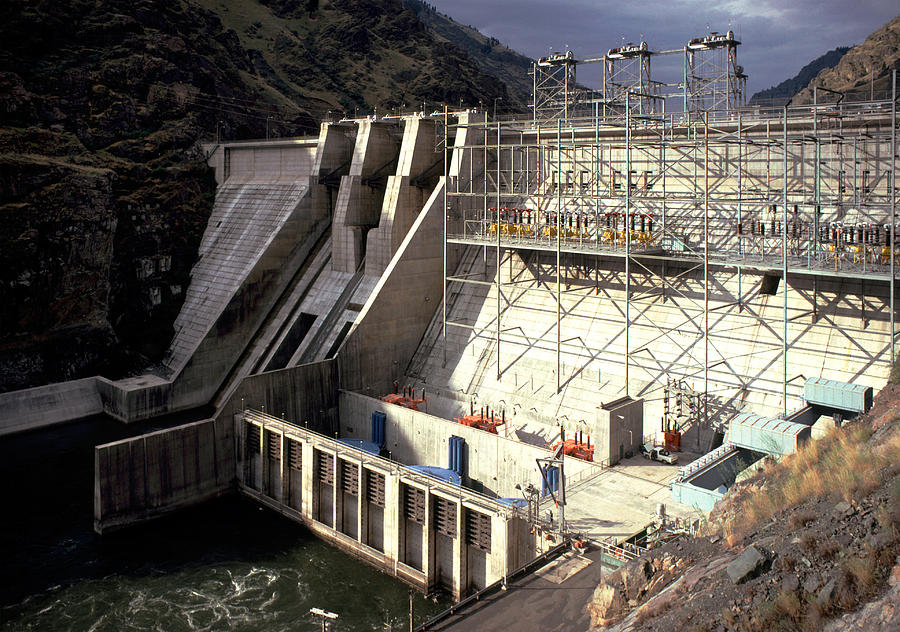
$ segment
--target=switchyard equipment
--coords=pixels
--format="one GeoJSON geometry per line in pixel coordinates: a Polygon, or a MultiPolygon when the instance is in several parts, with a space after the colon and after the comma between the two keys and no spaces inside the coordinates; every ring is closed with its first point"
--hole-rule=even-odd
{"type": "Polygon", "coordinates": [[[427,405],[424,387],[422,390],[420,399],[415,397],[415,392],[414,387],[406,386],[401,390],[395,382],[395,392],[382,396],[381,400],[387,403],[396,404],[414,410],[419,410],[421,405],[423,411],[427,412],[427,405]]]}
{"type": "Polygon", "coordinates": [[[679,451],[681,445],[682,429],[695,424],[704,417],[705,394],[693,390],[683,379],[673,381],[667,375],[665,388],[663,395],[663,414],[661,428],[667,450],[679,451]]]}
{"type": "Polygon", "coordinates": [[[589,435],[585,438],[583,433],[576,433],[575,438],[571,439],[561,439],[549,446],[552,451],[556,451],[562,446],[563,453],[567,456],[571,456],[577,458],[587,461],[593,461],[594,448],[591,444],[589,435]]]}
{"type": "Polygon", "coordinates": [[[463,425],[480,429],[493,434],[498,434],[497,428],[506,424],[505,411],[501,411],[501,415],[497,417],[494,411],[489,409],[487,411],[483,408],[476,414],[473,409],[471,414],[457,419],[457,422],[463,425]]]}

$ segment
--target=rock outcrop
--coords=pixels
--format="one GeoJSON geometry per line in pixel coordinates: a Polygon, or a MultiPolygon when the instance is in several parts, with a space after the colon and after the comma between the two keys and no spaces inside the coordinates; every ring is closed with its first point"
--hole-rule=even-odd
{"type": "Polygon", "coordinates": [[[770,630],[870,630],[881,632],[898,629],[900,621],[900,451],[900,387],[895,382],[881,390],[871,411],[778,463],[769,463],[746,482],[737,484],[714,509],[704,529],[712,534],[673,541],[614,572],[597,588],[587,608],[595,630],[657,632],[685,629],[766,632],[770,630]]]}
{"type": "Polygon", "coordinates": [[[900,65],[900,15],[867,37],[865,41],[849,50],[834,67],[823,70],[802,90],[794,98],[793,104],[812,103],[813,86],[818,86],[846,93],[853,99],[868,98],[873,92],[877,98],[884,98],[890,89],[891,71],[900,65]]]}

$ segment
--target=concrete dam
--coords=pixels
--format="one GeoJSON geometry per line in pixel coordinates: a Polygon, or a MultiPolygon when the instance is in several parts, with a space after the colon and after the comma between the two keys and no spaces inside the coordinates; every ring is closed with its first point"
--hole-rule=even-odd
{"type": "MultiPolygon", "coordinates": [[[[476,109],[324,122],[317,138],[219,143],[207,148],[219,189],[165,362],[151,374],[115,381],[99,377],[0,395],[1,432],[8,433],[103,412],[127,423],[210,404],[215,413],[209,418],[95,448],[95,528],[100,534],[236,491],[306,526],[322,538],[424,591],[443,588],[458,599],[502,580],[567,539],[590,540],[621,560],[639,555],[656,533],[690,529],[704,503],[676,485],[692,476],[729,486],[707,470],[726,457],[735,471],[732,420],[761,419],[807,427],[795,439],[854,412],[853,405],[812,401],[808,385],[817,379],[840,393],[885,384],[894,358],[896,248],[894,215],[897,118],[892,102],[655,113],[592,110],[496,121],[476,109]],[[644,444],[668,447],[678,464],[641,459],[644,444]]],[[[750,438],[739,450],[766,452],[750,438]]]]}

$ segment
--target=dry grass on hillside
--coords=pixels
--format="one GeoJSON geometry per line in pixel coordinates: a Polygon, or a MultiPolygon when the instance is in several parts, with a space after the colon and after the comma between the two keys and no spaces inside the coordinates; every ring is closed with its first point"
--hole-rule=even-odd
{"type": "MultiPolygon", "coordinates": [[[[767,464],[763,478],[768,481],[744,496],[740,512],[730,515],[723,526],[726,538],[732,543],[739,541],[744,535],[783,510],[801,505],[809,501],[829,496],[853,503],[868,495],[882,483],[882,469],[900,463],[900,433],[893,426],[872,442],[873,428],[867,424],[849,424],[843,428],[831,430],[823,439],[808,442],[797,452],[784,458],[781,462],[767,464]]],[[[798,515],[791,518],[798,522],[807,517],[798,515]]]]}
{"type": "Polygon", "coordinates": [[[896,586],[900,577],[900,369],[876,398],[873,410],[777,462],[767,458],[762,472],[734,486],[713,512],[704,536],[673,543],[650,555],[656,560],[671,554],[684,562],[683,584],[673,590],[647,591],[642,600],[632,599],[628,593],[630,580],[647,578],[647,585],[662,586],[653,573],[639,574],[640,566],[627,566],[609,577],[592,604],[595,623],[608,626],[624,619],[621,629],[639,629],[654,632],[725,630],[740,632],[820,632],[826,626],[840,626],[850,616],[860,623],[851,629],[857,632],[900,630],[900,600],[896,586]],[[752,546],[762,561],[737,583],[722,569],[752,546]],[[882,622],[874,628],[872,616],[882,622]]]}

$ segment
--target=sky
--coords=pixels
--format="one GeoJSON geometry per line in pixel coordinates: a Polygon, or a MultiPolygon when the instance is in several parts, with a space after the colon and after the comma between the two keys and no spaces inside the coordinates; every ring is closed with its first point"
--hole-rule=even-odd
{"type": "MultiPolygon", "coordinates": [[[[647,42],[651,50],[679,49],[691,38],[704,36],[711,31],[726,32],[731,29],[742,43],[738,50],[738,61],[748,75],[747,96],[794,76],[804,65],[833,48],[862,43],[867,36],[900,13],[899,0],[718,0],[714,2],[699,0],[658,0],[654,2],[629,0],[428,0],[432,5],[458,22],[472,26],[522,54],[535,58],[570,47],[578,58],[599,57],[609,49],[625,42],[647,42]]],[[[602,87],[602,63],[578,67],[578,82],[598,89],[602,87]]],[[[660,64],[652,66],[651,78],[660,81],[675,81],[674,57],[658,57],[660,64]]]]}

